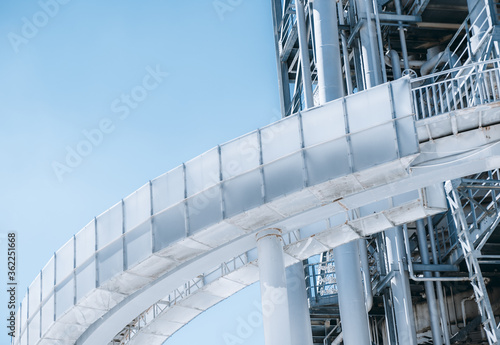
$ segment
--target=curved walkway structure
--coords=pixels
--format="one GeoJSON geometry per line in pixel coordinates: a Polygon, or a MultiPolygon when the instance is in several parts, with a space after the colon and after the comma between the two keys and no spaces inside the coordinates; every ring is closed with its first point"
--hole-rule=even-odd
{"type": "MultiPolygon", "coordinates": [[[[293,241],[286,246],[288,264],[373,233],[441,212],[446,208],[442,181],[500,167],[500,115],[498,98],[484,97],[459,109],[428,108],[424,115],[415,114],[414,106],[416,99],[425,93],[429,84],[419,94],[412,91],[410,78],[403,78],[291,116],[213,149],[151,181],[97,217],[58,250],[31,285],[18,313],[16,345],[69,344],[87,345],[106,344],[137,316],[160,301],[169,305],[156,320],[136,334],[136,338],[159,344],[199,313],[259,279],[255,264],[255,232],[270,227],[281,228],[284,234],[293,232],[293,241]],[[241,258],[233,261],[233,268],[216,274],[204,274],[232,258],[241,258]],[[184,286],[191,296],[180,301],[176,296],[179,286],[184,286]],[[171,299],[164,299],[172,291],[171,299]]],[[[498,74],[497,60],[493,69],[498,74]]]]}

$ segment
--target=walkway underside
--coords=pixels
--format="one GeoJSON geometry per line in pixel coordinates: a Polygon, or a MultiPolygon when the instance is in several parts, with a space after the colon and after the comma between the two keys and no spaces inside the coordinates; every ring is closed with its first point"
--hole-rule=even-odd
{"type": "Polygon", "coordinates": [[[270,227],[281,228],[284,234],[293,233],[295,238],[286,247],[288,265],[356,239],[441,212],[447,208],[442,186],[444,181],[500,167],[500,113],[495,105],[471,108],[414,122],[412,112],[409,79],[401,79],[293,116],[210,151],[170,173],[151,182],[96,219],[59,251],[30,288],[31,294],[42,296],[42,303],[29,297],[22,304],[30,310],[21,311],[21,336],[15,344],[66,344],[91,345],[107,343],[137,316],[183,284],[209,271],[226,260],[248,254],[241,268],[204,286],[177,305],[163,311],[162,316],[135,337],[151,344],[160,344],[170,335],[201,312],[259,279],[252,256],[257,231],[270,227]],[[41,282],[51,272],[56,274],[56,284],[48,287],[41,282]],[[180,193],[172,175],[178,172],[185,184],[180,193]],[[97,244],[91,249],[81,247],[90,239],[97,244]],[[226,163],[233,160],[239,169],[228,169],[226,163]],[[396,110],[390,107],[395,97],[400,102],[396,110]],[[251,152],[244,161],[240,158],[245,149],[251,152]],[[65,271],[62,262],[76,263],[65,271]],[[257,145],[241,146],[253,141],[257,145]]]}

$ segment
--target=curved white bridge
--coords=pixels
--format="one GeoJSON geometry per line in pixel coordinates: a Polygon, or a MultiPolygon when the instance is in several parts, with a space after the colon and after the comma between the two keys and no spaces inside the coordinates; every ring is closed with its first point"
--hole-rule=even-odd
{"type": "MultiPolygon", "coordinates": [[[[106,344],[138,315],[173,291],[229,259],[247,253],[239,268],[213,282],[206,275],[198,292],[161,314],[170,315],[160,318],[138,335],[157,345],[199,313],[258,279],[251,252],[256,245],[254,235],[256,231],[269,227],[280,227],[285,233],[294,231],[295,240],[285,248],[289,264],[358,238],[443,211],[446,206],[440,182],[500,167],[500,116],[498,91],[492,88],[489,97],[480,97],[472,104],[438,109],[427,102],[428,109],[414,114],[414,108],[431,89],[424,85],[411,91],[410,79],[404,78],[329,103],[287,118],[213,149],[150,182],[93,220],[58,251],[32,283],[18,313],[16,344],[74,344],[83,345],[106,344]],[[359,215],[352,212],[359,207],[359,215]]],[[[470,66],[458,72],[453,82],[460,86],[460,80],[480,71],[470,72],[470,66]]],[[[479,86],[483,92],[490,80],[479,86]]]]}

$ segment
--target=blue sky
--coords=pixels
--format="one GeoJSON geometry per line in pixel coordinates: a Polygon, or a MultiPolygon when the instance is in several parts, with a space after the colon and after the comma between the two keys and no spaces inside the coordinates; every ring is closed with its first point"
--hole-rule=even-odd
{"type": "MultiPolygon", "coordinates": [[[[18,232],[18,300],[22,299],[26,288],[52,254],[89,221],[148,181],[214,146],[278,119],[279,106],[270,0],[196,0],[192,1],[66,0],[28,0],[3,0],[0,4],[0,161],[1,257],[6,257],[5,233],[12,231],[18,232]],[[82,143],[93,133],[94,144],[89,147],[82,143]],[[215,8],[219,3],[227,4],[223,14],[215,8]],[[85,153],[80,160],[70,156],[78,151],[85,153]],[[136,88],[142,85],[148,88],[145,94],[136,88]]],[[[217,324],[230,326],[235,317],[228,310],[245,315],[254,308],[251,303],[238,304],[236,297],[215,308],[217,324]]],[[[0,305],[2,326],[5,322],[7,297],[5,293],[6,269],[4,263],[0,268],[3,301],[0,305]]],[[[238,296],[243,302],[259,298],[256,285],[238,296]]],[[[208,344],[223,344],[220,331],[202,339],[208,344]]],[[[245,343],[263,343],[259,331],[245,343]]],[[[169,344],[186,344],[180,332],[169,344]]],[[[1,327],[0,342],[7,343],[5,327],[1,327]]],[[[204,313],[198,319],[207,318],[208,313],[204,313]]]]}

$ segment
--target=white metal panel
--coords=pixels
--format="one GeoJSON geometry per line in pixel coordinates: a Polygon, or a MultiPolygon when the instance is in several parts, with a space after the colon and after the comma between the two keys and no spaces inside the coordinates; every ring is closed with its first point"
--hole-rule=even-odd
{"type": "Polygon", "coordinates": [[[97,245],[98,249],[101,249],[120,236],[123,232],[123,220],[122,203],[120,202],[113,206],[101,215],[97,217],[97,245]]]}
{"type": "Polygon", "coordinates": [[[95,233],[95,220],[93,220],[80,231],[75,235],[75,244],[76,266],[79,266],[91,257],[94,256],[95,250],[95,240],[96,242],[95,233]]]}
{"type": "Polygon", "coordinates": [[[58,284],[70,275],[74,268],[74,242],[73,238],[72,238],[56,252],[56,284],[58,284]]]}
{"type": "Polygon", "coordinates": [[[301,149],[301,139],[299,123],[299,118],[296,116],[290,116],[261,129],[261,133],[262,153],[263,163],[266,164],[282,157],[288,155],[301,149]]]}
{"type": "Polygon", "coordinates": [[[253,169],[260,164],[260,144],[258,132],[256,131],[222,145],[221,146],[221,166],[223,179],[226,179],[238,176],[248,171],[253,169]]]}
{"type": "Polygon", "coordinates": [[[151,215],[151,192],[150,194],[151,187],[148,183],[137,190],[123,200],[124,214],[124,224],[125,232],[129,231],[133,229],[142,223],[144,223],[151,215]]]}
{"type": "Polygon", "coordinates": [[[346,134],[345,117],[343,99],[339,99],[325,104],[308,111],[307,110],[302,112],[302,119],[304,138],[304,146],[308,147],[336,139],[342,137],[346,134]]]}
{"type": "Polygon", "coordinates": [[[216,184],[220,181],[219,160],[219,153],[217,148],[214,148],[195,158],[186,163],[185,162],[186,172],[186,181],[187,195],[188,197],[200,192],[216,184]]]}
{"type": "Polygon", "coordinates": [[[184,199],[185,195],[184,166],[179,166],[151,181],[152,185],[152,193],[153,213],[155,214],[172,206],[178,203],[184,199]]]}

